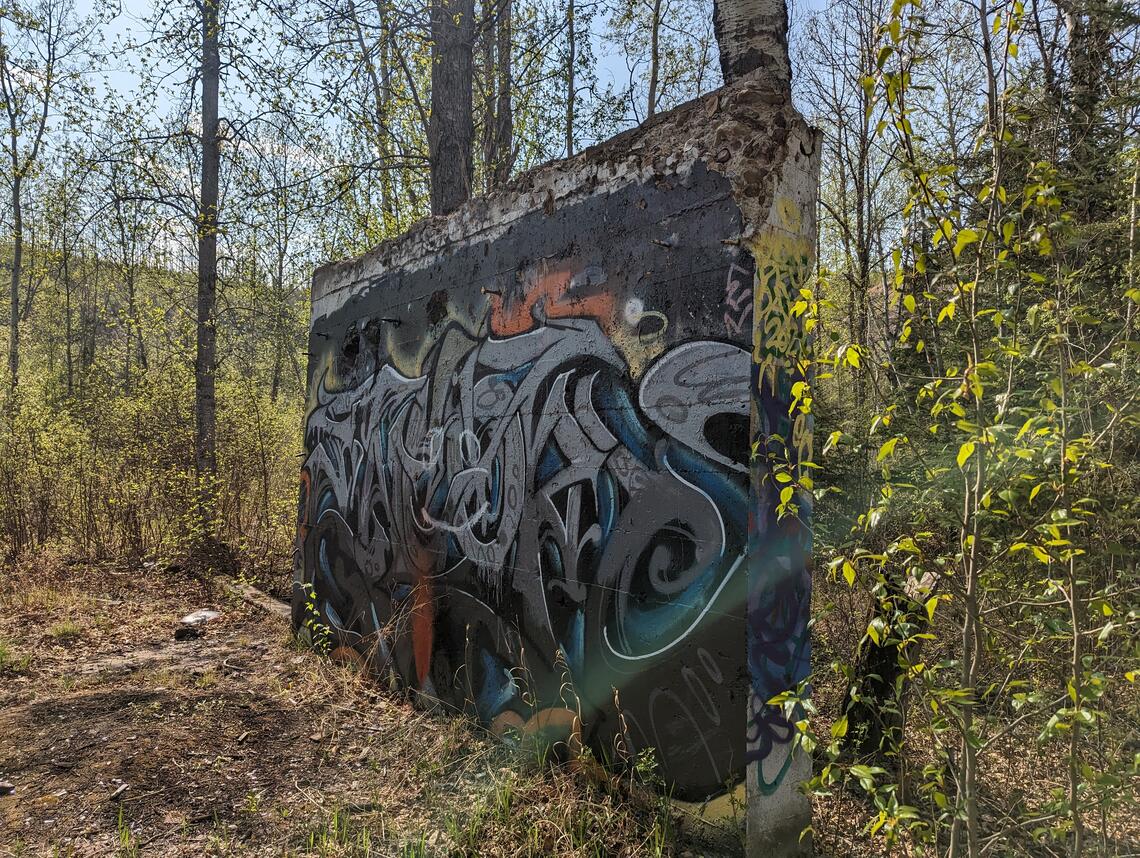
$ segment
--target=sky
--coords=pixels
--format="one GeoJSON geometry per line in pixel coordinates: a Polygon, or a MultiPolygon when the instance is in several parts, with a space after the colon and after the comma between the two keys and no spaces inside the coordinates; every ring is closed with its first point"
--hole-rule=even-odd
{"type": "MultiPolygon", "coordinates": [[[[107,22],[102,29],[102,37],[107,48],[142,39],[147,32],[142,20],[151,8],[151,0],[110,0],[110,4],[118,9],[117,15],[108,10],[108,0],[77,0],[77,13],[82,16],[100,14],[107,22]]],[[[604,88],[609,83],[617,85],[628,81],[628,71],[623,57],[615,50],[614,46],[604,41],[595,33],[592,38],[595,56],[598,60],[597,73],[600,85],[604,88]]],[[[137,86],[138,80],[122,57],[112,57],[100,71],[110,87],[119,92],[130,92],[137,86]]]]}
{"type": "MultiPolygon", "coordinates": [[[[77,10],[80,15],[101,14],[107,22],[101,32],[106,47],[111,48],[126,42],[142,40],[147,31],[140,21],[151,9],[151,0],[77,0],[77,10]]],[[[596,32],[592,34],[594,54],[597,60],[596,72],[601,89],[611,83],[618,90],[628,83],[629,75],[625,59],[613,44],[603,39],[596,32]]],[[[129,93],[137,87],[139,81],[122,56],[112,56],[101,71],[100,80],[96,81],[97,90],[105,92],[104,87],[123,93],[129,93]]],[[[790,15],[794,28],[797,18],[826,6],[826,0],[790,0],[790,15]]],[[[157,110],[164,110],[169,106],[166,94],[160,94],[155,106],[157,110]]]]}

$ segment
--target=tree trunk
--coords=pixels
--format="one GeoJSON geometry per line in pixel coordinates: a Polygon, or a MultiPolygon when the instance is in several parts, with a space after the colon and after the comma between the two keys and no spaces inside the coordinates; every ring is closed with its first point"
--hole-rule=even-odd
{"type": "Polygon", "coordinates": [[[74,396],[74,368],[73,345],[74,329],[72,299],[73,290],[70,273],[70,257],[71,249],[67,246],[66,235],[62,238],[61,269],[61,274],[65,297],[65,335],[66,383],[68,400],[74,396]]]}
{"type": "Polygon", "coordinates": [[[196,466],[199,483],[199,510],[207,541],[213,537],[214,495],[214,478],[216,474],[216,414],[215,407],[217,248],[219,182],[219,95],[220,73],[218,0],[202,0],[202,52],[201,71],[202,93],[202,164],[198,234],[198,278],[195,383],[195,403],[196,423],[195,446],[196,466]]]}
{"type": "Polygon", "coordinates": [[[379,135],[379,151],[385,167],[381,172],[382,210],[385,216],[385,228],[399,228],[396,224],[397,210],[394,202],[395,194],[392,171],[386,167],[391,163],[392,157],[390,138],[390,110],[392,87],[391,81],[392,67],[390,52],[391,28],[389,24],[390,15],[381,19],[380,42],[380,92],[377,97],[377,119],[379,135]]]}
{"type": "Polygon", "coordinates": [[[650,71],[648,91],[647,118],[653,116],[656,112],[658,96],[659,76],[659,40],[661,21],[661,10],[662,0],[654,0],[652,17],[650,55],[650,71]]]}
{"type": "Polygon", "coordinates": [[[498,73],[498,89],[496,119],[496,145],[495,184],[503,184],[509,179],[514,163],[513,112],[511,91],[512,85],[512,0],[501,0],[498,24],[498,43],[497,47],[498,73]]]}
{"type": "Polygon", "coordinates": [[[282,345],[280,333],[275,332],[274,337],[274,360],[271,379],[270,399],[272,403],[276,404],[279,394],[281,378],[282,364],[282,345]]]}
{"type": "Polygon", "coordinates": [[[431,187],[431,211],[433,215],[447,214],[467,200],[471,195],[473,126],[472,113],[472,56],[474,32],[474,0],[435,0],[431,8],[432,58],[431,112],[429,122],[429,152],[431,187]]]}
{"type": "Polygon", "coordinates": [[[95,360],[96,352],[98,290],[102,266],[97,243],[92,250],[92,273],[83,278],[79,310],[79,340],[80,346],[79,355],[80,363],[79,388],[81,397],[85,394],[87,375],[95,360]]]}
{"type": "Polygon", "coordinates": [[[132,381],[132,361],[134,361],[140,374],[148,368],[145,344],[138,309],[137,280],[137,267],[134,259],[128,259],[125,269],[125,281],[128,295],[126,335],[127,341],[125,359],[126,374],[125,387],[127,393],[131,393],[132,381]]]}
{"type": "Polygon", "coordinates": [[[11,390],[14,394],[18,387],[19,365],[19,344],[20,296],[23,249],[23,226],[21,202],[22,176],[17,173],[12,179],[11,198],[13,217],[13,252],[11,272],[9,365],[11,390]]]}
{"type": "Polygon", "coordinates": [[[493,189],[496,176],[496,166],[498,158],[497,148],[497,137],[495,77],[495,35],[493,22],[489,17],[482,38],[482,76],[483,90],[481,94],[482,100],[483,115],[481,148],[482,154],[484,191],[489,192],[493,189]]]}
{"type": "Polygon", "coordinates": [[[568,44],[567,78],[565,136],[566,142],[566,157],[571,157],[574,153],[574,131],[576,88],[575,76],[576,48],[575,0],[568,0],[567,14],[568,44]]]}
{"type": "Polygon", "coordinates": [[[277,403],[281,381],[283,344],[288,338],[288,323],[285,309],[287,302],[284,269],[285,259],[289,249],[287,243],[279,243],[277,252],[274,290],[276,307],[271,330],[274,343],[274,360],[271,381],[270,402],[277,403]]]}
{"type": "Polygon", "coordinates": [[[719,48],[722,72],[726,85],[758,69],[764,69],[774,88],[790,92],[791,73],[787,39],[788,19],[786,0],[714,0],[714,29],[719,48]]]}

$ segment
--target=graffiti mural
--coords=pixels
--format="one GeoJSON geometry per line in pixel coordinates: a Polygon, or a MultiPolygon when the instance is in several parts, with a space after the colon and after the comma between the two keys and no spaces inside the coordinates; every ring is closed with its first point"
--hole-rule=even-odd
{"type": "Polygon", "coordinates": [[[381,671],[391,665],[416,688],[496,727],[523,726],[533,714],[532,698],[580,707],[587,741],[611,749],[619,706],[639,745],[663,747],[681,785],[709,793],[732,773],[732,739],[724,714],[743,702],[716,653],[723,630],[708,620],[740,614],[746,582],[742,562],[746,542],[747,494],[743,462],[732,459],[732,421],[747,416],[748,351],[717,341],[695,341],[673,348],[656,360],[634,387],[628,368],[594,320],[567,317],[510,337],[476,339],[458,326],[449,326],[427,358],[424,375],[409,378],[386,366],[361,386],[331,394],[322,384],[308,430],[305,566],[312,569],[327,621],[352,643],[375,643],[381,671]],[[679,660],[694,706],[670,689],[679,660]],[[393,617],[404,617],[409,635],[388,631],[393,617]]]}
{"type": "Polygon", "coordinates": [[[355,262],[350,286],[338,292],[315,281],[304,461],[301,478],[294,619],[300,629],[328,628],[332,646],[430,702],[468,712],[499,734],[555,736],[616,763],[651,747],[675,798],[703,802],[742,784],[749,763],[787,742],[783,730],[757,702],[761,689],[801,670],[803,637],[803,541],[771,522],[751,451],[756,435],[784,430],[786,401],[773,396],[758,406],[759,374],[753,341],[757,305],[754,254],[741,240],[741,214],[725,178],[695,163],[670,182],[629,182],[558,208],[524,213],[493,238],[454,241],[446,253],[399,266],[355,262]],[[757,589],[757,564],[772,565],[771,588],[757,589]]]}

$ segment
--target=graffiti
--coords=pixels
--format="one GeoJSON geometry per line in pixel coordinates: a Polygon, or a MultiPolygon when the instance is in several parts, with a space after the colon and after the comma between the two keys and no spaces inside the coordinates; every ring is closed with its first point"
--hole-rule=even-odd
{"type": "Polygon", "coordinates": [[[801,300],[800,289],[805,285],[811,270],[811,244],[809,240],[779,232],[768,232],[754,244],[754,252],[756,260],[755,303],[754,317],[757,331],[754,341],[754,359],[761,371],[761,380],[772,394],[777,392],[777,377],[780,367],[787,365],[789,357],[800,353],[803,336],[800,323],[793,310],[796,302],[801,300]]]}
{"type": "Polygon", "coordinates": [[[731,334],[740,335],[750,331],[753,308],[753,290],[750,285],[753,275],[751,270],[733,264],[729,270],[723,305],[728,308],[724,314],[725,329],[731,334]]]}
{"type": "Polygon", "coordinates": [[[747,525],[746,439],[750,359],[740,345],[698,340],[675,346],[652,363],[635,389],[625,362],[594,319],[564,317],[504,338],[474,336],[457,324],[448,327],[426,359],[424,374],[410,378],[384,366],[355,388],[332,392],[322,382],[307,429],[301,545],[328,623],[345,641],[374,644],[381,671],[392,667],[411,686],[494,725],[524,725],[534,712],[524,692],[549,706],[571,683],[592,743],[601,752],[611,744],[618,721],[612,689],[643,746],[655,745],[679,788],[706,795],[722,786],[735,768],[733,724],[742,732],[744,698],[732,681],[741,657],[719,645],[743,619],[747,525]]]}

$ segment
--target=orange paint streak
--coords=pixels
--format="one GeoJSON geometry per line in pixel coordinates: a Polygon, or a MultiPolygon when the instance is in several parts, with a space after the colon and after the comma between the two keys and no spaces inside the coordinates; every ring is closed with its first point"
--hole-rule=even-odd
{"type": "Polygon", "coordinates": [[[433,591],[427,552],[423,549],[415,546],[412,550],[412,561],[415,581],[412,594],[411,622],[413,650],[417,678],[419,687],[423,687],[428,676],[433,648],[434,619],[433,591]]]}
{"type": "Polygon", "coordinates": [[[300,483],[303,489],[304,504],[298,515],[298,549],[302,549],[310,528],[309,513],[311,502],[311,477],[307,467],[301,469],[300,478],[300,483]]]}
{"type": "Polygon", "coordinates": [[[494,335],[502,337],[524,333],[533,329],[537,326],[533,313],[535,306],[542,300],[545,318],[588,317],[595,318],[604,330],[611,330],[618,313],[612,293],[604,293],[568,299],[564,294],[572,276],[567,272],[553,272],[540,277],[534,287],[530,289],[521,301],[506,301],[502,296],[491,295],[492,311],[490,325],[494,335]]]}

